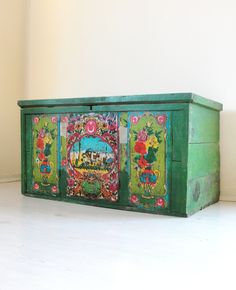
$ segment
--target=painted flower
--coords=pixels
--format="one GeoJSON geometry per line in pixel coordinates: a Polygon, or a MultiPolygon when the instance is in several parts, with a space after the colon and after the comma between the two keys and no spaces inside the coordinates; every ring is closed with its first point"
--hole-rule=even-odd
{"type": "Polygon", "coordinates": [[[117,129],[117,124],[115,123],[110,125],[108,126],[110,127],[108,127],[110,131],[116,131],[117,129]]]}
{"type": "Polygon", "coordinates": [[[45,131],[42,127],[39,131],[39,136],[40,138],[44,138],[45,136],[45,131]]]}
{"type": "Polygon", "coordinates": [[[109,185],[109,191],[114,192],[118,190],[118,185],[114,183],[113,183],[109,185]]]}
{"type": "Polygon", "coordinates": [[[57,123],[57,117],[56,116],[52,116],[51,119],[52,124],[53,123],[57,123]]]}
{"type": "Polygon", "coordinates": [[[100,128],[101,126],[102,130],[106,130],[107,128],[107,124],[106,123],[102,123],[101,125],[100,123],[100,128]]]}
{"type": "Polygon", "coordinates": [[[118,176],[116,172],[112,172],[109,177],[110,180],[115,180],[119,177],[118,176]]]}
{"type": "Polygon", "coordinates": [[[111,201],[114,201],[112,202],[117,201],[117,196],[111,196],[111,201]]]}
{"type": "Polygon", "coordinates": [[[133,116],[131,117],[131,121],[133,124],[137,124],[139,120],[139,117],[137,116],[133,116]]]}
{"type": "Polygon", "coordinates": [[[52,138],[50,134],[47,134],[44,139],[45,143],[48,144],[52,144],[52,138]]]}
{"type": "Polygon", "coordinates": [[[51,189],[53,193],[57,192],[58,188],[57,190],[57,186],[54,185],[54,187],[53,185],[51,189]]]}
{"type": "Polygon", "coordinates": [[[146,146],[145,143],[137,141],[135,144],[134,148],[135,152],[140,153],[142,155],[146,154],[147,152],[146,146]]]}
{"type": "Polygon", "coordinates": [[[148,148],[151,147],[156,149],[159,145],[159,143],[156,136],[154,135],[150,135],[152,136],[149,136],[147,140],[146,145],[148,148]]]}
{"type": "Polygon", "coordinates": [[[155,206],[158,206],[163,208],[165,206],[165,202],[163,198],[158,198],[156,201],[155,206]]]}
{"type": "Polygon", "coordinates": [[[71,178],[67,180],[68,182],[68,186],[70,187],[74,186],[74,179],[71,178]]]}
{"type": "Polygon", "coordinates": [[[74,128],[74,130],[78,131],[82,129],[83,128],[83,124],[79,123],[77,123],[74,128]]]}
{"type": "Polygon", "coordinates": [[[137,203],[138,201],[138,197],[137,196],[133,194],[130,198],[130,201],[133,203],[137,203]]]}
{"type": "Polygon", "coordinates": [[[147,140],[148,136],[147,132],[145,131],[147,130],[143,130],[139,131],[137,136],[137,140],[143,142],[141,141],[145,142],[147,140]]]}
{"type": "Polygon", "coordinates": [[[67,123],[68,121],[68,117],[66,116],[61,116],[61,122],[63,123],[67,123]]]}
{"type": "Polygon", "coordinates": [[[70,132],[74,131],[74,124],[69,124],[67,127],[67,131],[71,131],[70,132]]]}
{"type": "Polygon", "coordinates": [[[67,165],[67,161],[66,158],[63,158],[61,162],[62,167],[63,166],[66,166],[67,165]]]}
{"type": "Polygon", "coordinates": [[[141,157],[138,161],[138,163],[139,167],[144,168],[149,165],[147,161],[145,160],[143,156],[141,156],[141,157]]]}
{"type": "Polygon", "coordinates": [[[165,123],[166,119],[166,115],[159,115],[158,117],[157,115],[157,120],[158,124],[162,125],[163,124],[165,123]]]}
{"type": "Polygon", "coordinates": [[[97,130],[97,125],[95,120],[90,120],[86,123],[85,128],[86,133],[91,135],[95,133],[97,130]]]}
{"type": "Polygon", "coordinates": [[[39,117],[34,117],[33,122],[36,124],[38,124],[39,120],[39,117]]]}
{"type": "Polygon", "coordinates": [[[41,161],[45,158],[45,154],[42,152],[41,151],[38,155],[38,157],[41,161]]]}
{"type": "Polygon", "coordinates": [[[42,138],[38,138],[36,144],[37,148],[41,149],[42,151],[44,148],[44,140],[42,138]]]}
{"type": "Polygon", "coordinates": [[[148,125],[146,126],[150,128],[152,126],[152,122],[150,121],[148,121],[146,125],[148,125]]]}
{"type": "Polygon", "coordinates": [[[39,188],[39,184],[38,183],[34,183],[34,186],[33,186],[35,190],[38,190],[39,188]]]}

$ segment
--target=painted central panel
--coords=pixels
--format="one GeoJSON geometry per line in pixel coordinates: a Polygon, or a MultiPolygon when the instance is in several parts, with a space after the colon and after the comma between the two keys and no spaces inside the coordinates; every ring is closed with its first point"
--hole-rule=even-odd
{"type": "MultiPolygon", "coordinates": [[[[71,114],[67,116],[63,116],[61,121],[66,121],[66,135],[66,149],[65,164],[68,175],[67,182],[67,195],[73,197],[82,197],[95,200],[100,199],[115,201],[118,199],[118,193],[119,181],[118,174],[119,170],[118,155],[118,146],[119,142],[118,135],[118,121],[117,114],[113,113],[108,113],[100,114],[90,113],[88,114],[71,114]]],[[[60,133],[63,137],[63,132],[60,133]]]]}

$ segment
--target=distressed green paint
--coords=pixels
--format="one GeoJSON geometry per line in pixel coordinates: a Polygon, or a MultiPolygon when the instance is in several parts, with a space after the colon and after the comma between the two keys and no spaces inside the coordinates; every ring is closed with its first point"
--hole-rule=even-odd
{"type": "Polygon", "coordinates": [[[186,108],[188,108],[188,104],[182,103],[168,104],[170,103],[158,104],[153,104],[147,103],[149,104],[136,104],[135,106],[131,104],[123,104],[111,105],[99,106],[101,105],[92,106],[92,110],[95,111],[103,112],[104,111],[112,111],[116,112],[119,111],[123,112],[138,111],[136,112],[145,111],[163,111],[178,110],[182,110],[186,108]]]}
{"type": "Polygon", "coordinates": [[[58,183],[58,122],[57,115],[32,115],[32,144],[33,148],[32,153],[32,191],[36,193],[56,195],[59,192],[58,183]]]}
{"type": "Polygon", "coordinates": [[[188,181],[187,207],[187,214],[190,215],[201,209],[202,209],[209,205],[218,201],[219,199],[219,181],[220,175],[219,177],[219,172],[214,172],[216,173],[208,174],[208,175],[189,180],[188,181]]]}
{"type": "Polygon", "coordinates": [[[18,101],[18,105],[23,108],[32,107],[30,108],[39,107],[54,107],[77,106],[79,105],[84,106],[92,106],[102,104],[103,106],[106,105],[117,104],[115,105],[126,104],[148,104],[146,103],[152,104],[175,103],[194,103],[220,111],[222,110],[222,106],[220,103],[204,98],[192,93],[175,93],[173,94],[150,94],[138,95],[122,96],[102,97],[78,98],[55,99],[39,100],[24,100],[18,101]]]}
{"type": "MultiPolygon", "coordinates": [[[[111,208],[150,213],[157,213],[180,216],[188,216],[213,203],[218,201],[219,195],[220,164],[219,159],[219,112],[222,108],[221,104],[201,97],[191,93],[181,93],[179,94],[160,94],[133,96],[63,99],[18,101],[21,108],[21,125],[22,193],[29,196],[44,198],[111,208]],[[73,197],[67,198],[67,181],[68,175],[66,169],[67,160],[66,143],[66,119],[71,113],[80,114],[85,114],[91,112],[113,112],[118,114],[119,118],[119,179],[118,200],[114,203],[107,200],[89,200],[73,197]],[[168,114],[169,127],[166,137],[165,157],[167,161],[165,164],[166,180],[168,187],[168,197],[166,207],[143,206],[139,207],[130,202],[131,194],[129,190],[131,161],[130,156],[131,141],[128,132],[128,116],[141,112],[168,114]],[[58,186],[58,192],[54,194],[46,191],[35,191],[32,187],[35,183],[33,174],[36,168],[33,161],[35,146],[35,140],[33,136],[33,128],[32,117],[44,115],[61,117],[57,123],[58,133],[56,143],[57,151],[55,155],[57,162],[57,175],[54,184],[58,186]]],[[[160,193],[157,197],[167,197],[160,193]]],[[[88,187],[88,191],[95,190],[88,187]]]]}
{"type": "Polygon", "coordinates": [[[171,193],[170,204],[171,212],[175,215],[185,216],[187,215],[186,211],[187,193],[187,186],[186,182],[187,178],[187,165],[180,162],[173,161],[172,164],[172,172],[171,193]]]}
{"type": "Polygon", "coordinates": [[[187,115],[188,111],[186,108],[185,110],[177,111],[173,111],[172,114],[172,120],[173,140],[173,160],[176,161],[182,162],[185,164],[187,161],[187,146],[188,142],[187,138],[188,138],[187,134],[188,126],[188,119],[187,115]]]}
{"type": "Polygon", "coordinates": [[[189,143],[215,143],[219,142],[219,112],[211,109],[199,106],[195,104],[191,104],[189,107],[189,120],[190,118],[189,127],[189,143]]]}
{"type": "Polygon", "coordinates": [[[197,144],[189,144],[188,151],[188,179],[196,178],[197,177],[206,176],[213,173],[217,171],[219,171],[219,144],[217,143],[201,143],[197,144]]]}

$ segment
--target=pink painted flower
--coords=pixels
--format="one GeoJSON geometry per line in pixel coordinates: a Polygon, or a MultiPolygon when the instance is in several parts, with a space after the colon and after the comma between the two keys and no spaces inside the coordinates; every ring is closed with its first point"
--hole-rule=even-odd
{"type": "Polygon", "coordinates": [[[109,185],[109,191],[114,192],[118,190],[118,185],[113,183],[109,185]]]}
{"type": "Polygon", "coordinates": [[[39,136],[40,138],[44,138],[45,136],[45,131],[42,127],[39,131],[39,136]]]}
{"type": "Polygon", "coordinates": [[[97,125],[95,120],[90,120],[86,123],[85,128],[86,133],[91,135],[95,133],[97,130],[97,125]]]}
{"type": "Polygon", "coordinates": [[[112,131],[116,131],[117,129],[117,124],[115,123],[110,125],[109,126],[109,130],[112,131]]]}
{"type": "Polygon", "coordinates": [[[39,120],[40,120],[39,117],[34,117],[33,122],[36,124],[38,124],[39,120]]]}
{"type": "Polygon", "coordinates": [[[66,116],[61,116],[61,122],[63,123],[67,123],[68,121],[68,117],[66,116]]]}
{"type": "Polygon", "coordinates": [[[51,119],[51,120],[52,123],[56,123],[57,121],[57,117],[56,116],[52,116],[51,119]]]}
{"type": "Polygon", "coordinates": [[[163,124],[166,122],[166,115],[159,115],[158,117],[157,115],[157,120],[158,124],[162,125],[163,124]]]}
{"type": "Polygon", "coordinates": [[[68,182],[68,186],[72,187],[73,185],[74,187],[74,179],[71,178],[67,180],[68,182]]]}
{"type": "Polygon", "coordinates": [[[112,196],[111,199],[111,201],[115,202],[116,200],[117,202],[117,196],[112,196]]]}
{"type": "Polygon", "coordinates": [[[156,201],[155,205],[163,208],[165,206],[165,202],[163,198],[158,198],[156,201]]]}
{"type": "Polygon", "coordinates": [[[131,118],[131,122],[135,124],[137,124],[139,120],[139,117],[137,116],[132,116],[131,118]]]}
{"type": "Polygon", "coordinates": [[[57,190],[57,186],[54,185],[54,187],[53,185],[51,189],[53,193],[57,192],[58,188],[57,190]]]}
{"type": "Polygon", "coordinates": [[[62,166],[66,166],[67,165],[67,161],[65,157],[63,160],[62,158],[61,164],[62,166]]]}
{"type": "Polygon", "coordinates": [[[67,131],[72,131],[70,132],[74,131],[74,124],[69,124],[67,127],[67,131]]]}
{"type": "Polygon", "coordinates": [[[147,130],[143,130],[139,131],[137,136],[137,140],[142,142],[143,140],[145,142],[147,140],[148,136],[147,132],[145,131],[147,130]]]}
{"type": "Polygon", "coordinates": [[[39,184],[38,183],[34,183],[34,189],[37,190],[39,189],[39,184]]]}
{"type": "Polygon", "coordinates": [[[137,203],[138,201],[138,197],[137,196],[133,194],[130,199],[131,202],[133,203],[137,203]]]}

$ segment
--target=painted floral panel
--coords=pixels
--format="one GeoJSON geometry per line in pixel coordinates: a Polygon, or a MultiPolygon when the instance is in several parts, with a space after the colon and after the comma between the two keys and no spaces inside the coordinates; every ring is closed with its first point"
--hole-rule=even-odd
{"type": "Polygon", "coordinates": [[[130,194],[130,203],[138,207],[148,209],[163,208],[168,207],[169,197],[167,182],[167,166],[166,149],[167,133],[169,125],[169,113],[140,112],[138,113],[130,113],[128,123],[130,138],[129,142],[130,162],[129,166],[130,178],[129,188],[130,194]]]}
{"type": "Polygon", "coordinates": [[[43,194],[49,194],[56,195],[58,192],[58,152],[57,148],[58,144],[58,117],[54,115],[39,115],[32,117],[32,134],[33,138],[32,142],[33,146],[33,158],[32,162],[33,172],[33,192],[37,192],[43,194]]]}
{"type": "MultiPolygon", "coordinates": [[[[62,117],[64,122],[66,124],[66,155],[62,160],[63,164],[66,168],[68,176],[67,181],[67,195],[73,197],[82,197],[95,200],[102,199],[112,201],[117,201],[118,197],[119,180],[118,175],[119,170],[118,145],[119,141],[118,134],[118,121],[117,114],[113,113],[107,113],[101,114],[90,113],[86,114],[72,114],[62,117]]],[[[64,126],[63,132],[65,132],[65,128],[64,126]]]]}

